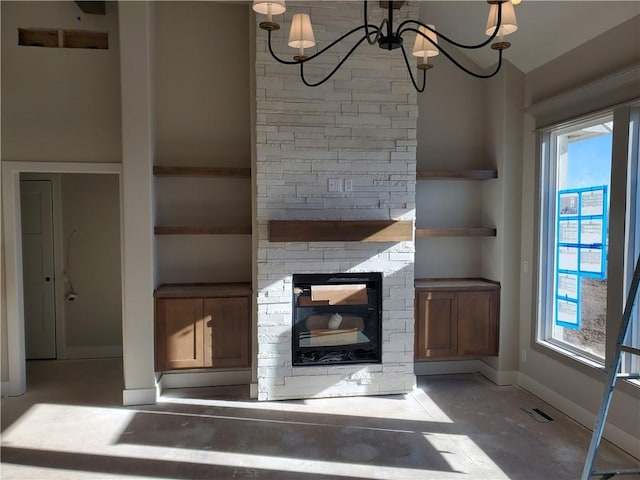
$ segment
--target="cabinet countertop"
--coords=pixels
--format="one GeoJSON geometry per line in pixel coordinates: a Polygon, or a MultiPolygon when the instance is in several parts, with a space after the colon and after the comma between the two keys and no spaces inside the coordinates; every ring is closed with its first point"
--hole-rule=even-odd
{"type": "Polygon", "coordinates": [[[164,284],[159,286],[154,292],[154,298],[192,298],[250,296],[252,291],[250,282],[233,282],[235,283],[185,284],[164,284]]]}
{"type": "Polygon", "coordinates": [[[491,290],[500,288],[499,283],[494,282],[483,279],[460,279],[453,278],[449,279],[415,279],[415,288],[430,289],[454,290],[465,289],[471,289],[475,290],[482,289],[491,290]]]}

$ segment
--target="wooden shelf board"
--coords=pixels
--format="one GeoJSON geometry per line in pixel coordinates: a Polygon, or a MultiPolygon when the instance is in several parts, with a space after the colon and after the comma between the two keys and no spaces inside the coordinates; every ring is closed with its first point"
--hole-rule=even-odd
{"type": "Polygon", "coordinates": [[[195,166],[153,166],[153,172],[155,176],[188,177],[215,177],[238,178],[250,178],[251,174],[251,168],[229,167],[217,167],[195,166]]]}
{"type": "Polygon", "coordinates": [[[416,238],[431,237],[483,237],[496,236],[497,232],[495,228],[474,227],[476,228],[420,228],[416,229],[416,238]]]}
{"type": "Polygon", "coordinates": [[[251,283],[247,282],[232,282],[230,283],[206,283],[184,284],[162,284],[154,291],[154,297],[159,298],[190,298],[213,297],[247,296],[252,294],[251,283]]]}
{"type": "Polygon", "coordinates": [[[156,235],[250,235],[252,232],[251,227],[237,226],[156,226],[154,230],[156,235]]]}
{"type": "Polygon", "coordinates": [[[413,221],[394,221],[364,220],[362,221],[269,221],[269,242],[317,242],[340,241],[376,242],[392,242],[409,241],[413,239],[413,221]]]}
{"type": "Polygon", "coordinates": [[[485,180],[497,178],[499,173],[494,169],[477,170],[479,169],[461,170],[426,170],[422,169],[416,171],[416,178],[421,179],[448,180],[454,179],[485,180]]]}

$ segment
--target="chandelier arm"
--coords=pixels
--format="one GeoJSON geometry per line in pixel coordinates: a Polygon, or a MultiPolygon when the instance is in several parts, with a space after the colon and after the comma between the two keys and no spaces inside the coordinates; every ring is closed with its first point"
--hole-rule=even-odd
{"type": "Polygon", "coordinates": [[[378,29],[377,29],[375,37],[371,41],[370,37],[368,19],[368,4],[367,0],[364,0],[364,20],[363,25],[365,29],[365,33],[367,38],[367,41],[370,45],[374,45],[378,40],[381,34],[384,23],[384,19],[383,21],[378,29]]]}
{"type": "Polygon", "coordinates": [[[271,37],[272,31],[268,29],[268,48],[271,55],[276,61],[282,64],[289,65],[294,65],[302,62],[299,61],[290,61],[279,58],[273,50],[272,46],[271,37]]]}
{"type": "MultiPolygon", "coordinates": [[[[439,44],[433,44],[438,50],[441,53],[451,61],[455,65],[461,70],[474,77],[482,79],[490,78],[497,74],[501,67],[502,61],[502,54],[503,50],[498,50],[498,61],[497,68],[492,73],[488,74],[479,74],[474,72],[470,70],[460,63],[439,44]]],[[[411,31],[419,33],[415,28],[409,27],[404,31],[411,31]]]]}
{"type": "Polygon", "coordinates": [[[400,36],[407,31],[412,31],[417,33],[425,38],[431,43],[431,40],[424,34],[417,29],[411,27],[402,29],[404,26],[410,24],[416,24],[435,34],[440,38],[457,47],[465,49],[478,49],[484,47],[494,40],[500,29],[502,21],[502,3],[498,10],[497,24],[491,36],[486,40],[478,44],[470,45],[463,44],[454,40],[423,23],[419,21],[409,19],[400,23],[397,30],[396,35],[400,36]]]}
{"type": "MultiPolygon", "coordinates": [[[[268,31],[268,45],[269,51],[273,58],[281,64],[292,65],[304,63],[309,61],[319,56],[346,38],[359,30],[370,28],[374,29],[379,33],[380,28],[373,25],[361,25],[356,27],[343,35],[316,53],[302,60],[296,60],[290,61],[279,58],[273,50],[271,39],[271,31],[268,31]]],[[[357,42],[356,47],[366,38],[372,33],[368,33],[361,39],[357,42]]],[[[352,51],[356,48],[354,47],[352,51]]]]}
{"type": "Polygon", "coordinates": [[[303,61],[294,63],[300,63],[300,75],[303,82],[306,86],[313,87],[319,86],[323,84],[330,79],[352,54],[362,43],[367,37],[366,33],[358,42],[356,42],[346,55],[342,59],[327,76],[318,82],[314,83],[308,82],[304,76],[304,65],[306,62],[320,54],[322,52],[326,50],[326,48],[319,52],[315,55],[303,61]]]}
{"type": "Polygon", "coordinates": [[[426,70],[422,70],[423,74],[422,81],[422,85],[420,88],[417,84],[405,50],[404,45],[401,45],[401,47],[406,66],[410,76],[412,82],[414,87],[418,93],[423,93],[426,85],[426,70]]]}

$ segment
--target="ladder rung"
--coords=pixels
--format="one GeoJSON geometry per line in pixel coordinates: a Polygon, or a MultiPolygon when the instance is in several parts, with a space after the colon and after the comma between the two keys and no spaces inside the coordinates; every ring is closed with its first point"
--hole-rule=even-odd
{"type": "Polygon", "coordinates": [[[618,349],[627,353],[630,353],[636,355],[640,355],[640,349],[632,347],[625,345],[618,345],[618,349]]]}
{"type": "Polygon", "coordinates": [[[617,376],[618,379],[633,380],[640,379],[640,374],[619,373],[617,376]]]}

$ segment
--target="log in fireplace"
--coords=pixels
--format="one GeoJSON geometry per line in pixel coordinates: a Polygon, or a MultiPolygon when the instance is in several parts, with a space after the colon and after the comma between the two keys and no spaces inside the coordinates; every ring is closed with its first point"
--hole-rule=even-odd
{"type": "Polygon", "coordinates": [[[293,274],[293,315],[292,360],[294,366],[303,366],[336,364],[381,363],[382,299],[382,273],[367,273],[309,274],[293,274]]]}

